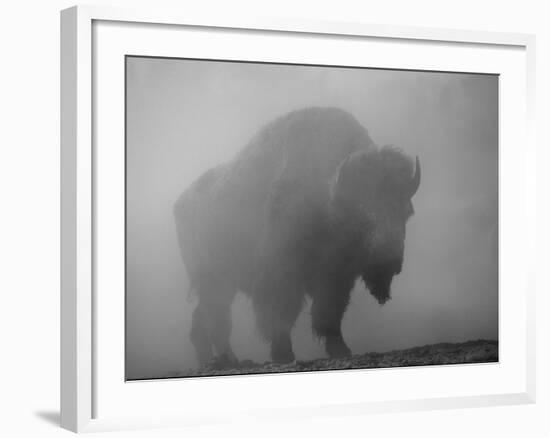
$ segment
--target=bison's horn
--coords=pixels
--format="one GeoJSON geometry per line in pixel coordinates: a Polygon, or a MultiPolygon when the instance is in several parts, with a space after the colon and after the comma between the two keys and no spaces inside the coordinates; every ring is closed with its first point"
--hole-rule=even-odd
{"type": "Polygon", "coordinates": [[[415,167],[415,171],[411,181],[410,191],[410,195],[412,198],[417,191],[419,187],[421,178],[421,171],[420,162],[418,156],[416,156],[415,167]]]}

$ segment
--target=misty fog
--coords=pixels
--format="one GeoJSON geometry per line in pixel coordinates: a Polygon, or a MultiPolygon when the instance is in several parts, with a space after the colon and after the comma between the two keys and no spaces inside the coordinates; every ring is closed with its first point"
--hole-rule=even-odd
{"type": "MultiPolygon", "coordinates": [[[[419,155],[422,165],[422,184],[413,199],[415,214],[408,223],[403,270],[393,281],[391,301],[381,307],[358,281],[343,322],[343,336],[354,353],[392,350],[439,342],[456,342],[481,338],[498,340],[498,77],[487,75],[316,67],[128,57],[127,61],[126,228],[126,377],[130,379],[167,376],[197,366],[196,354],[188,336],[196,298],[188,295],[188,282],[179,251],[172,211],[175,200],[203,171],[231,159],[263,125],[290,111],[310,106],[336,106],[353,114],[378,145],[393,144],[412,156],[419,155]]],[[[269,348],[257,334],[250,301],[239,293],[232,307],[234,325],[231,340],[236,356],[260,362],[269,360],[269,348]]],[[[312,335],[307,304],[291,335],[297,360],[325,357],[324,348],[312,335]]]]}

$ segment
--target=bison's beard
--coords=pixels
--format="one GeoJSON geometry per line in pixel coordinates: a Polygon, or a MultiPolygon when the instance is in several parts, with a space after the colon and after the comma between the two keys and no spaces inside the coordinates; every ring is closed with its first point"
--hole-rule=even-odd
{"type": "Polygon", "coordinates": [[[381,266],[370,267],[365,270],[362,275],[362,279],[372,295],[376,298],[380,305],[385,304],[391,297],[391,284],[395,271],[392,269],[381,266]]]}

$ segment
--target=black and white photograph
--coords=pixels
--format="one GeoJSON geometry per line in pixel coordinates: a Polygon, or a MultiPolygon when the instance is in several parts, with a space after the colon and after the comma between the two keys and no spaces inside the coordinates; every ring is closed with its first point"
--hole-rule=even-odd
{"type": "Polygon", "coordinates": [[[401,70],[361,67],[125,56],[125,379],[136,380],[317,371],[498,363],[499,359],[498,209],[499,75],[474,73],[401,70]]]}

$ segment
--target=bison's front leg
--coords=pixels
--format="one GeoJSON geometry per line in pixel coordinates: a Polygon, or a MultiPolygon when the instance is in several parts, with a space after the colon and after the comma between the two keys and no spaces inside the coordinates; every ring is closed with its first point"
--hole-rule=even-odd
{"type": "Polygon", "coordinates": [[[344,341],[341,330],[341,323],[349,301],[350,292],[345,290],[329,289],[320,290],[316,296],[314,296],[311,310],[312,320],[312,326],[314,333],[324,341],[326,351],[330,358],[338,358],[351,356],[351,351],[344,341]]]}

